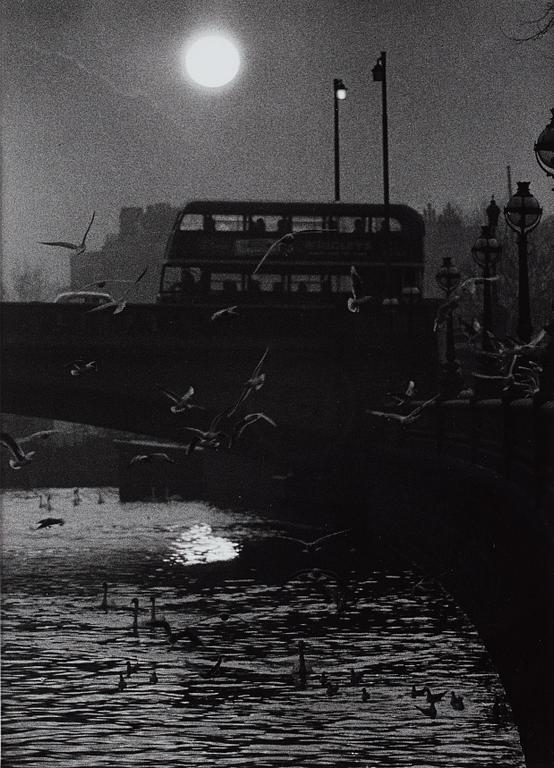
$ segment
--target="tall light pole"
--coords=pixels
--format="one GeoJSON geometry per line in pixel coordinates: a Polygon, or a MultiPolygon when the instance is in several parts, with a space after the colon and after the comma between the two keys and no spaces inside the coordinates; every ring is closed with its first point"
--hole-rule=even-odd
{"type": "Polygon", "coordinates": [[[376,82],[381,82],[382,102],[382,146],[383,170],[384,214],[385,256],[386,273],[385,286],[385,303],[390,304],[392,291],[391,280],[390,257],[389,247],[390,237],[390,207],[389,184],[389,163],[388,140],[387,84],[386,77],[386,52],[382,51],[375,65],[372,69],[373,79],[376,82]]]}
{"type": "MultiPolygon", "coordinates": [[[[445,395],[454,395],[459,392],[463,382],[459,362],[456,360],[452,311],[448,311],[446,321],[446,359],[442,366],[443,370],[441,389],[445,395]]],[[[461,279],[461,275],[459,271],[452,263],[451,257],[443,257],[442,265],[436,275],[436,280],[439,287],[445,292],[448,303],[452,293],[460,283],[461,279]]]]}
{"type": "Polygon", "coordinates": [[[525,342],[530,342],[533,328],[531,324],[527,250],[527,234],[537,226],[542,215],[542,211],[537,200],[529,191],[530,182],[518,182],[517,189],[508,202],[504,209],[504,215],[508,226],[518,234],[518,252],[519,274],[518,297],[518,321],[517,332],[520,339],[525,342]]]}
{"type": "Polygon", "coordinates": [[[335,192],[335,201],[340,201],[340,165],[339,142],[339,101],[346,99],[346,95],[347,89],[341,79],[334,79],[333,83],[334,97],[334,170],[335,192]]]}
{"type": "Polygon", "coordinates": [[[491,233],[489,225],[481,226],[481,234],[474,244],[471,249],[473,258],[477,265],[483,269],[483,277],[485,278],[483,288],[483,325],[482,348],[488,351],[492,351],[491,339],[489,334],[493,332],[493,313],[491,284],[488,279],[494,274],[496,264],[500,256],[501,251],[501,247],[497,240],[491,233]]]}

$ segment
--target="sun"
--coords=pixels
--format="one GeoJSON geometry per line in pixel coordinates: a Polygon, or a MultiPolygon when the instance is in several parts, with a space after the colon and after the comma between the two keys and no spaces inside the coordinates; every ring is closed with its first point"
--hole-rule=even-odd
{"type": "Polygon", "coordinates": [[[206,35],[197,40],[183,52],[183,61],[187,74],[197,83],[208,88],[216,88],[224,85],[231,81],[237,74],[240,66],[240,58],[238,50],[234,43],[220,35],[206,35]]]}

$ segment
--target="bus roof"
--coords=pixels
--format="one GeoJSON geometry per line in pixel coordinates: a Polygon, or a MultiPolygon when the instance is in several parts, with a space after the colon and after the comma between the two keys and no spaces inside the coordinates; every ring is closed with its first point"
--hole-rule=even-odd
{"type": "MultiPolygon", "coordinates": [[[[210,214],[228,214],[293,215],[319,215],[368,216],[385,218],[385,204],[363,204],[336,202],[249,201],[199,200],[195,200],[187,203],[181,212],[180,216],[186,213],[210,214]]],[[[404,204],[390,204],[389,209],[390,217],[420,229],[423,235],[424,225],[423,217],[414,209],[404,204]]]]}

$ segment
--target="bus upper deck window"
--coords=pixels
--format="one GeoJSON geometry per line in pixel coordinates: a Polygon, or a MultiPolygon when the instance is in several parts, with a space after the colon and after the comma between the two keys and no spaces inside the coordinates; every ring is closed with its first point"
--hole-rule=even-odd
{"type": "Polygon", "coordinates": [[[300,215],[292,217],[292,228],[293,232],[305,230],[312,230],[321,231],[323,228],[323,219],[319,216],[303,216],[300,215]]]}
{"type": "Polygon", "coordinates": [[[356,234],[365,234],[365,219],[361,217],[347,216],[341,216],[339,220],[339,230],[341,233],[356,234]]]}
{"type": "Polygon", "coordinates": [[[197,230],[195,231],[202,230],[203,226],[203,216],[200,214],[195,214],[187,213],[183,215],[180,224],[180,230],[197,230]]]}
{"type": "Polygon", "coordinates": [[[242,215],[226,214],[214,214],[213,217],[216,231],[235,232],[243,232],[243,219],[242,215]]]}

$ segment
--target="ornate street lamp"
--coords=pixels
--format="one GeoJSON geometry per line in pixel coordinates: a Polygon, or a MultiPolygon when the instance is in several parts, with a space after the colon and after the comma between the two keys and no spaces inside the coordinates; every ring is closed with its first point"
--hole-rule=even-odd
{"type": "Polygon", "coordinates": [[[335,201],[340,201],[340,169],[339,146],[339,109],[338,102],[346,99],[347,89],[341,79],[334,79],[334,159],[335,181],[335,201]]]}
{"type": "Polygon", "coordinates": [[[554,178],[554,109],[551,109],[552,117],[550,122],[544,129],[539,136],[537,141],[534,146],[535,155],[538,163],[542,170],[546,173],[548,177],[554,178]]]}
{"type": "Polygon", "coordinates": [[[542,215],[542,211],[537,200],[529,191],[530,182],[518,182],[517,191],[510,199],[504,209],[504,215],[508,226],[518,234],[519,287],[518,292],[518,321],[517,332],[520,339],[525,342],[529,342],[532,334],[532,329],[530,313],[530,306],[527,253],[527,234],[537,226],[542,215]]]}
{"type": "MultiPolygon", "coordinates": [[[[460,390],[462,383],[461,371],[459,363],[456,359],[455,354],[454,333],[452,311],[448,311],[446,321],[446,360],[443,366],[442,390],[447,394],[457,394],[460,390]]],[[[461,275],[459,271],[452,263],[451,257],[444,257],[441,267],[436,275],[436,280],[439,287],[445,292],[447,301],[450,299],[452,293],[460,283],[461,279],[461,275]]]]}
{"type": "Polygon", "coordinates": [[[482,348],[491,351],[492,347],[491,340],[489,335],[493,330],[493,317],[491,284],[487,279],[494,275],[496,265],[500,257],[501,251],[501,247],[497,240],[491,233],[489,225],[481,226],[481,233],[471,248],[472,256],[477,265],[483,269],[483,277],[485,278],[483,294],[483,327],[482,348]]]}

